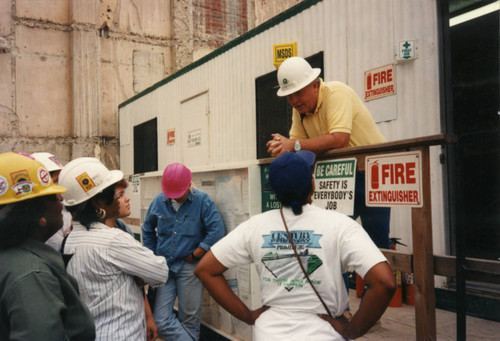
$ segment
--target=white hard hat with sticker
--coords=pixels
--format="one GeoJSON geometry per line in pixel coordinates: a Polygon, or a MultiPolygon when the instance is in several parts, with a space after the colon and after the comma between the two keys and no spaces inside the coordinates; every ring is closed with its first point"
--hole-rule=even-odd
{"type": "Polygon", "coordinates": [[[118,170],[110,170],[97,159],[89,157],[82,157],[71,161],[63,168],[59,176],[59,184],[68,190],[63,196],[63,202],[65,206],[74,206],[84,202],[90,199],[101,192],[106,188],[122,180],[124,176],[122,171],[118,170]]]}
{"type": "Polygon", "coordinates": [[[300,90],[308,85],[316,79],[321,74],[321,69],[317,68],[312,68],[306,60],[300,57],[292,57],[285,60],[280,66],[277,74],[278,82],[280,87],[277,92],[277,96],[284,97],[300,90]]]}
{"type": "Polygon", "coordinates": [[[37,161],[43,164],[48,171],[51,172],[59,170],[60,170],[64,167],[62,165],[56,156],[50,153],[46,152],[38,152],[36,153],[32,153],[31,156],[32,157],[37,161]]]}

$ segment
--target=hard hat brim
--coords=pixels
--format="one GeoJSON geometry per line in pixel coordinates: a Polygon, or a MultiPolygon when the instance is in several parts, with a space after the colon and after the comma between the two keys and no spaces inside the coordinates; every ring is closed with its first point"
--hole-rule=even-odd
{"type": "Polygon", "coordinates": [[[110,176],[106,181],[106,186],[100,190],[98,191],[94,191],[91,193],[86,197],[80,198],[80,200],[68,200],[63,196],[63,204],[68,207],[73,206],[80,204],[89,200],[95,196],[100,193],[106,188],[118,182],[124,178],[124,174],[122,171],[118,170],[110,170],[110,176]]]}
{"type": "Polygon", "coordinates": [[[19,202],[33,199],[41,197],[55,194],[59,194],[63,193],[67,191],[66,188],[53,184],[48,187],[36,191],[35,195],[34,197],[32,192],[30,195],[21,196],[14,199],[11,199],[7,198],[3,200],[0,200],[0,205],[14,204],[19,202]]]}
{"type": "Polygon", "coordinates": [[[277,92],[277,96],[281,97],[285,97],[304,88],[305,87],[315,80],[319,76],[321,72],[321,68],[313,68],[313,71],[308,78],[307,78],[301,83],[300,83],[293,87],[284,89],[280,87],[280,88],[277,92]]]}
{"type": "Polygon", "coordinates": [[[164,190],[163,192],[166,197],[172,199],[177,199],[183,197],[183,196],[189,188],[191,184],[190,182],[186,187],[181,190],[177,191],[172,191],[164,190]]]}

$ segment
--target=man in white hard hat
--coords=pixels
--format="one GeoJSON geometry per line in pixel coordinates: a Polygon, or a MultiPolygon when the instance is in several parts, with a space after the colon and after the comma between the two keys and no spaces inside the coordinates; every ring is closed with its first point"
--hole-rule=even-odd
{"type": "MultiPolygon", "coordinates": [[[[30,155],[32,157],[37,161],[43,164],[47,170],[48,170],[54,184],[58,184],[59,175],[63,167],[58,158],[53,154],[46,152],[37,152],[30,155]]],[[[72,222],[72,218],[71,214],[70,214],[63,205],[62,216],[63,214],[63,226],[51,237],[45,242],[48,245],[59,251],[63,240],[66,235],[71,231],[72,222]]]]}
{"type": "MultiPolygon", "coordinates": [[[[325,82],[318,76],[322,71],[318,68],[312,68],[306,60],[300,57],[292,57],[287,59],[280,65],[277,75],[279,85],[278,96],[285,97],[293,108],[292,126],[289,133],[290,139],[278,134],[272,134],[273,139],[267,142],[268,151],[274,158],[288,151],[308,150],[319,154],[332,149],[375,144],[385,142],[384,138],[378,129],[371,114],[362,101],[352,88],[339,81],[325,82]]],[[[374,242],[380,248],[390,248],[389,232],[390,216],[390,208],[374,207],[365,207],[365,176],[364,171],[357,171],[356,178],[355,201],[353,218],[361,217],[361,221],[364,228],[374,242]]]]}
{"type": "Polygon", "coordinates": [[[279,134],[273,134],[273,139],[267,143],[268,151],[274,158],[284,152],[302,149],[320,153],[328,150],[354,146],[359,146],[385,142],[384,138],[378,129],[370,113],[353,89],[341,82],[324,82],[318,77],[321,71],[319,68],[312,68],[306,60],[300,57],[291,57],[283,62],[278,71],[279,88],[277,95],[281,97],[287,97],[288,101],[293,108],[292,126],[289,139],[279,134]]]}

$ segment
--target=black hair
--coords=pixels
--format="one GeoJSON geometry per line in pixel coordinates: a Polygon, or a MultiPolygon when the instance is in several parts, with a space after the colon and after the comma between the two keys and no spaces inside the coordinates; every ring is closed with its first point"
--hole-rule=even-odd
{"type": "Polygon", "coordinates": [[[116,183],[110,186],[109,186],[99,193],[90,199],[80,204],[73,206],[67,206],[66,209],[72,214],[75,221],[78,221],[89,230],[91,225],[96,222],[99,222],[100,218],[99,218],[95,207],[92,202],[95,200],[103,200],[106,205],[110,205],[114,199],[116,183]]]}
{"type": "Polygon", "coordinates": [[[45,215],[48,201],[58,200],[56,194],[50,195],[42,196],[6,205],[0,205],[0,211],[3,211],[5,215],[0,221],[0,249],[2,250],[18,246],[19,245],[26,240],[31,237],[35,229],[39,228],[39,219],[45,215]]]}
{"type": "Polygon", "coordinates": [[[293,193],[286,193],[281,195],[277,194],[278,198],[285,207],[290,207],[295,215],[300,215],[303,211],[302,207],[308,203],[309,194],[312,190],[312,182],[310,182],[307,191],[303,194],[299,196],[293,193]]]}

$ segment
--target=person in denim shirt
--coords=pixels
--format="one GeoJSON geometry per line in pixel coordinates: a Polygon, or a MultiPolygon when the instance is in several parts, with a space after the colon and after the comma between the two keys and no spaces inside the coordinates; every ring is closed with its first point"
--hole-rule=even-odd
{"type": "Polygon", "coordinates": [[[166,258],[169,269],[169,277],[166,284],[156,289],[153,313],[160,337],[167,340],[198,340],[200,330],[201,308],[203,287],[200,281],[194,276],[193,272],[198,262],[209,249],[213,245],[224,236],[225,230],[223,222],[214,202],[206,192],[191,187],[192,173],[185,165],[174,163],[167,166],[164,172],[162,180],[162,192],[155,197],[150,205],[142,228],[144,245],[153,251],[156,255],[160,255],[166,258]],[[178,317],[176,317],[173,307],[176,297],[178,301],[178,317]]]}

